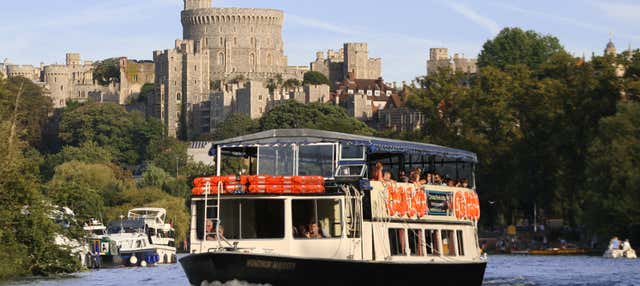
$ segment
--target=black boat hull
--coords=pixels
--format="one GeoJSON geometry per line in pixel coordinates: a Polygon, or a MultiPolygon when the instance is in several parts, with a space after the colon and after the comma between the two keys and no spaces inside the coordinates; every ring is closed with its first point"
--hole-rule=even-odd
{"type": "Polygon", "coordinates": [[[290,257],[257,255],[229,252],[193,254],[179,260],[191,285],[201,285],[204,280],[210,282],[217,281],[224,282],[236,280],[262,284],[266,283],[276,286],[301,285],[309,286],[320,285],[324,286],[359,285],[482,285],[485,270],[487,262],[463,263],[417,263],[365,262],[345,260],[319,259],[306,259],[290,257]]]}

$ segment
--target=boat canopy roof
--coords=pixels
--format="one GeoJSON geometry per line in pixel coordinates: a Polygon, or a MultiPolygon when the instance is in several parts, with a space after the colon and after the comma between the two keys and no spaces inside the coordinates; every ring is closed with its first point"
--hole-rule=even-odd
{"type": "Polygon", "coordinates": [[[144,219],[124,219],[122,220],[118,220],[110,222],[108,227],[109,231],[109,232],[113,233],[118,232],[123,228],[125,229],[125,232],[129,232],[141,229],[144,229],[146,224],[145,223],[144,219]]]}
{"type": "Polygon", "coordinates": [[[477,163],[477,157],[475,153],[468,151],[430,144],[358,135],[311,129],[275,129],[214,142],[209,152],[210,156],[215,156],[217,147],[226,148],[237,148],[263,146],[272,146],[296,144],[333,143],[350,144],[355,145],[366,146],[368,154],[385,153],[401,153],[442,157],[467,162],[477,163]]]}

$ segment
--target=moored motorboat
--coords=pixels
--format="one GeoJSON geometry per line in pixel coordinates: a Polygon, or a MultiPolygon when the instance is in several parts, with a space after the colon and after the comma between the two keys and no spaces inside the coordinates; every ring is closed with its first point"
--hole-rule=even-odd
{"type": "Polygon", "coordinates": [[[273,130],[213,143],[211,154],[216,156],[217,176],[195,179],[191,205],[190,255],[179,260],[191,284],[200,285],[205,282],[237,280],[275,285],[407,285],[411,283],[442,285],[482,285],[486,263],[478,246],[477,223],[480,214],[479,203],[474,184],[474,166],[477,161],[474,153],[440,146],[315,130],[273,130]],[[223,155],[244,158],[249,175],[220,176],[223,155]],[[466,183],[443,185],[420,180],[421,169],[466,183]],[[398,182],[382,178],[382,165],[395,172],[398,182]],[[404,182],[399,170],[414,169],[414,182],[404,182]],[[368,170],[377,167],[375,180],[369,180],[368,170]]]}
{"type": "Polygon", "coordinates": [[[166,211],[160,208],[138,208],[129,211],[126,219],[122,216],[120,220],[109,223],[108,235],[101,239],[101,245],[100,254],[104,265],[111,266],[149,266],[158,264],[171,263],[177,262],[176,251],[174,244],[174,231],[170,224],[165,223],[166,211]]]}

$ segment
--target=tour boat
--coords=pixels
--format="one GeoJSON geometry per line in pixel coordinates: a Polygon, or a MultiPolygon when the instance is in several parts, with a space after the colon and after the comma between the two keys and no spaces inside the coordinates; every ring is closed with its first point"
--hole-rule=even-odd
{"type": "Polygon", "coordinates": [[[166,210],[161,208],[137,208],[129,211],[126,220],[123,215],[119,221],[110,222],[108,230],[109,234],[101,239],[99,248],[93,245],[99,252],[105,265],[112,266],[147,266],[166,263],[176,263],[176,250],[174,240],[174,232],[173,227],[169,224],[165,223],[166,215],[166,210]]]}
{"type": "Polygon", "coordinates": [[[262,132],[213,143],[210,155],[215,157],[217,171],[215,176],[194,179],[191,204],[190,254],[179,260],[191,285],[235,280],[272,285],[482,285],[487,260],[479,248],[477,225],[480,213],[478,196],[475,191],[474,168],[478,158],[472,152],[434,145],[308,129],[283,129],[262,132]],[[416,169],[469,183],[464,187],[402,182],[399,172],[404,169],[407,175],[416,169]],[[375,166],[380,164],[399,181],[381,180],[380,170],[376,169],[376,180],[370,180],[375,166]],[[239,166],[240,174],[221,176],[222,166],[239,166]]]}

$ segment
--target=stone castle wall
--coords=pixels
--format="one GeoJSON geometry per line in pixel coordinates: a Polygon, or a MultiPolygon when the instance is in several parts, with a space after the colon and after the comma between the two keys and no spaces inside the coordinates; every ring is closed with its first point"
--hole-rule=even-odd
{"type": "Polygon", "coordinates": [[[317,52],[315,61],[310,64],[311,70],[319,72],[325,75],[333,83],[340,82],[346,79],[350,73],[357,79],[379,79],[382,75],[382,59],[378,58],[369,58],[368,47],[368,43],[345,43],[342,49],[337,51],[332,50],[328,50],[326,57],[323,52],[317,52]]]}

